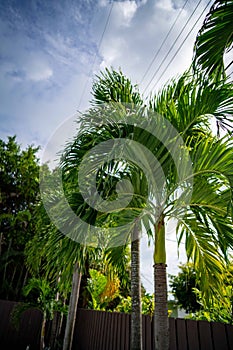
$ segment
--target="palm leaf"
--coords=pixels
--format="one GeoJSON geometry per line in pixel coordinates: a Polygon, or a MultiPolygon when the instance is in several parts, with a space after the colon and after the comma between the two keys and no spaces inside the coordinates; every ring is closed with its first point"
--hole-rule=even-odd
{"type": "Polygon", "coordinates": [[[233,0],[216,0],[210,10],[206,17],[202,27],[197,36],[194,48],[194,57],[193,61],[194,69],[201,69],[207,74],[212,75],[216,75],[219,77],[224,75],[224,53],[231,49],[233,40],[233,0]]]}
{"type": "Polygon", "coordinates": [[[191,156],[193,165],[193,191],[191,200],[188,207],[178,210],[174,215],[178,214],[179,224],[177,229],[178,243],[185,237],[187,257],[193,261],[195,266],[199,272],[203,290],[208,292],[208,288],[214,288],[221,283],[221,277],[222,271],[228,258],[228,248],[233,248],[233,235],[232,216],[229,207],[232,207],[233,165],[232,150],[232,141],[225,138],[219,139],[207,137],[205,138],[199,138],[191,152],[191,156]],[[183,218],[179,219],[180,214],[183,214],[183,218]]]}
{"type": "Polygon", "coordinates": [[[181,133],[184,139],[191,135],[193,136],[206,133],[210,133],[211,121],[214,120],[222,127],[228,129],[232,126],[233,102],[233,93],[232,84],[222,81],[217,84],[209,80],[208,77],[202,76],[194,78],[189,72],[185,72],[178,80],[174,79],[164,86],[154,98],[150,102],[151,107],[156,112],[168,119],[175,128],[181,133]]]}

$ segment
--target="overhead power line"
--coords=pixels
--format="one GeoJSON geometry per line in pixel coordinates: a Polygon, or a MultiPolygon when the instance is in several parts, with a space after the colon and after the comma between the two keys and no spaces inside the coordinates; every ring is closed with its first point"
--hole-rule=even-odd
{"type": "Polygon", "coordinates": [[[186,1],[183,5],[178,14],[175,20],[169,30],[166,36],[162,42],[159,48],[153,57],[151,61],[142,78],[141,77],[140,85],[145,78],[153,64],[165,43],[167,39],[172,31],[180,16],[185,7],[188,2],[188,0],[186,0],[186,1]]]}
{"type": "Polygon", "coordinates": [[[206,6],[197,19],[191,29],[186,36],[174,54],[165,68],[154,85],[152,89],[153,90],[160,80],[170,65],[173,61],[184,44],[185,42],[192,32],[200,19],[206,10],[209,6],[212,1],[213,0],[210,0],[207,4],[206,6]]]}
{"type": "MultiPolygon", "coordinates": [[[[105,24],[103,31],[98,44],[97,47],[97,51],[99,52],[101,46],[103,41],[104,36],[106,32],[110,19],[114,3],[114,0],[111,4],[107,18],[105,24]]],[[[93,61],[85,83],[82,91],[78,106],[78,111],[81,105],[82,100],[86,91],[87,85],[90,78],[91,74],[92,73],[95,62],[96,61],[97,53],[95,53],[93,61]]]]}
{"type": "Polygon", "coordinates": [[[167,58],[170,54],[172,50],[176,44],[178,40],[184,31],[200,5],[200,4],[202,0],[199,0],[199,1],[194,9],[183,26],[180,32],[176,38],[172,45],[168,51],[166,55],[163,59],[153,75],[148,83],[145,88],[143,92],[143,95],[145,92],[148,88],[152,82],[167,58]]]}
{"type": "Polygon", "coordinates": [[[143,277],[144,279],[145,280],[150,284],[153,286],[153,282],[141,272],[142,279],[143,277]]]}
{"type": "MultiPolygon", "coordinates": [[[[169,241],[177,244],[178,242],[175,240],[170,239],[166,238],[166,241],[169,241]]],[[[186,244],[184,242],[180,242],[180,244],[186,244]]]]}

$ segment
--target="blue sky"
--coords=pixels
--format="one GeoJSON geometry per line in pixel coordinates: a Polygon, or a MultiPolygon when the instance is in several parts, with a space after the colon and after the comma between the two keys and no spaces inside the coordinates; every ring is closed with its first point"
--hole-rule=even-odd
{"type": "MultiPolygon", "coordinates": [[[[47,1],[37,0],[0,0],[0,112],[0,138],[5,140],[8,135],[17,135],[17,139],[24,146],[30,144],[41,145],[42,149],[56,129],[71,116],[77,117],[76,112],[89,108],[90,92],[93,76],[106,66],[121,67],[122,71],[132,79],[133,83],[138,83],[142,93],[148,94],[157,82],[155,90],[176,74],[182,73],[190,65],[195,37],[207,11],[201,14],[208,1],[202,0],[190,21],[188,21],[189,16],[198,4],[199,0],[189,0],[181,13],[180,11],[186,0],[151,0],[123,1],[91,0],[51,0],[47,1]],[[178,15],[177,22],[157,56],[146,77],[142,79],[151,61],[178,15]],[[188,34],[189,35],[173,61],[158,81],[161,74],[171,58],[188,34]],[[187,20],[188,23],[165,61],[165,57],[187,20]],[[162,65],[146,92],[145,88],[161,63],[162,65]],[[196,26],[191,30],[197,20],[196,26]]],[[[147,251],[144,244],[142,261],[144,282],[149,291],[154,287],[146,279],[152,280],[151,267],[151,251],[147,251]]],[[[168,241],[168,268],[170,273],[175,273],[177,263],[176,244],[168,241]]],[[[176,238],[171,229],[171,240],[176,238]]],[[[63,135],[66,140],[65,127],[63,135]]],[[[183,252],[180,259],[184,259],[183,252]]]]}

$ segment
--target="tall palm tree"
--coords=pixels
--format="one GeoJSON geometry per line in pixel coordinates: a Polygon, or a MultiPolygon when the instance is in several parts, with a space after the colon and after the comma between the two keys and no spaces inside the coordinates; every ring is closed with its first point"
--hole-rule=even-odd
{"type": "MultiPolygon", "coordinates": [[[[142,106],[142,100],[138,91],[137,86],[133,86],[130,80],[123,75],[121,71],[110,70],[106,68],[105,72],[102,72],[96,79],[93,85],[92,93],[94,98],[92,102],[93,105],[102,105],[105,103],[111,103],[113,102],[127,104],[133,106],[142,106]]],[[[131,325],[131,329],[130,346],[131,350],[142,350],[142,320],[141,316],[142,312],[141,305],[141,289],[140,266],[140,226],[135,220],[135,225],[132,229],[131,236],[131,298],[132,302],[131,325]]],[[[134,171],[134,178],[140,175],[137,171],[138,175],[134,171]]],[[[139,181],[137,181],[138,185],[139,181]]]]}
{"type": "Polygon", "coordinates": [[[215,84],[203,79],[194,80],[185,73],[178,81],[173,81],[163,88],[151,103],[151,107],[169,120],[183,138],[185,146],[189,153],[192,165],[193,192],[189,203],[178,203],[176,208],[176,199],[171,197],[179,190],[180,183],[174,174],[174,169],[165,176],[167,180],[166,187],[170,195],[166,197],[161,213],[155,225],[155,247],[154,262],[155,284],[155,350],[168,349],[167,335],[168,323],[166,311],[166,277],[165,220],[174,217],[178,219],[177,231],[178,243],[185,236],[187,256],[192,259],[201,272],[204,291],[208,290],[207,286],[214,286],[216,281],[221,281],[221,266],[224,266],[224,257],[226,257],[226,247],[232,244],[232,220],[229,209],[232,205],[231,189],[232,183],[232,140],[217,140],[210,134],[210,119],[215,119],[222,123],[226,123],[233,111],[232,89],[230,84],[215,84]],[[227,186],[223,189],[222,182],[223,178],[227,186]],[[225,229],[221,226],[224,221],[226,225],[225,229]]]}
{"type": "MultiPolygon", "coordinates": [[[[195,69],[200,68],[205,73],[218,78],[224,77],[225,73],[224,54],[232,49],[233,37],[233,28],[232,24],[233,20],[233,0],[216,0],[210,9],[197,36],[194,48],[194,55],[193,64],[195,69]]],[[[227,67],[229,67],[233,63],[232,59],[227,67]]]]}

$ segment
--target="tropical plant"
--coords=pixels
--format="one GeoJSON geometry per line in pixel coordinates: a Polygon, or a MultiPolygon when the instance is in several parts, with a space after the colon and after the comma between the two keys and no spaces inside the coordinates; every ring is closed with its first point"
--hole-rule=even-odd
{"type": "MultiPolygon", "coordinates": [[[[211,135],[210,126],[211,117],[224,122],[232,112],[233,101],[232,96],[232,88],[230,84],[222,83],[218,85],[204,79],[193,80],[188,74],[184,74],[179,80],[173,81],[162,89],[160,93],[150,102],[151,109],[165,118],[160,120],[157,115],[148,112],[143,108],[139,108],[134,115],[136,126],[127,124],[128,107],[113,105],[113,110],[119,113],[119,125],[106,113],[107,105],[100,111],[96,108],[89,111],[83,116],[81,129],[83,133],[78,146],[85,152],[95,145],[108,139],[121,137],[133,139],[149,149],[159,162],[165,175],[160,190],[163,202],[158,202],[158,197],[153,194],[153,189],[149,188],[151,198],[157,200],[158,212],[152,204],[152,211],[148,208],[155,230],[155,252],[154,256],[155,276],[155,333],[156,349],[168,349],[168,341],[167,296],[166,277],[165,225],[168,219],[174,217],[178,219],[177,233],[179,242],[185,237],[188,258],[193,260],[195,267],[199,267],[200,282],[205,293],[222,281],[221,275],[226,255],[227,247],[232,245],[232,221],[230,211],[232,204],[232,196],[231,192],[232,182],[232,140],[226,138],[218,139],[211,135]],[[137,129],[138,116],[153,126],[161,123],[159,137],[167,132],[163,123],[166,118],[182,137],[184,144],[179,147],[185,151],[173,159],[163,143],[145,129],[137,129]],[[191,171],[189,178],[184,178],[180,180],[178,174],[179,170],[188,166],[187,158],[189,158],[191,171]],[[185,202],[186,193],[190,191],[191,182],[193,182],[193,191],[189,201],[185,202]],[[91,142],[87,143],[88,137],[91,142]]],[[[124,212],[115,216],[115,222],[127,222],[127,217],[124,212]]],[[[167,139],[177,147],[177,135],[171,140],[171,135],[167,135],[167,139]]],[[[139,192],[145,204],[145,197],[148,193],[139,192]]],[[[136,156],[131,149],[131,159],[136,156]]],[[[140,185],[147,185],[145,178],[140,185]]],[[[120,169],[115,166],[115,174],[120,169]]],[[[109,170],[110,176],[114,172],[109,170]]],[[[127,175],[132,176],[130,170],[127,175]]],[[[148,223],[144,224],[148,230],[148,223]]]]}
{"type": "Polygon", "coordinates": [[[188,318],[199,320],[203,320],[219,322],[232,323],[233,322],[232,315],[232,304],[233,300],[232,285],[233,280],[232,269],[232,262],[226,265],[226,270],[223,271],[223,282],[219,289],[215,289],[213,293],[210,291],[207,299],[202,291],[201,291],[197,277],[197,274],[192,263],[188,263],[180,266],[181,272],[179,272],[177,276],[171,276],[171,285],[173,294],[178,305],[185,309],[188,314],[189,312],[188,318]]]}
{"type": "MultiPolygon", "coordinates": [[[[60,298],[67,298],[71,287],[71,291],[65,336],[63,344],[63,348],[69,349],[72,345],[72,335],[76,317],[76,313],[82,276],[89,273],[88,269],[101,263],[104,268],[120,275],[123,282],[127,284],[127,277],[125,278],[124,273],[128,265],[128,258],[127,247],[123,247],[112,249],[103,249],[92,247],[87,247],[79,243],[75,240],[75,236],[71,239],[58,230],[56,226],[51,222],[42,202],[37,208],[39,212],[35,236],[27,245],[26,253],[28,265],[32,273],[41,273],[51,280],[55,282],[59,279],[59,288],[60,298]]],[[[58,183],[59,169],[55,169],[52,174],[46,166],[41,175],[42,186],[43,190],[45,204],[50,203],[50,208],[57,215],[64,225],[69,225],[69,218],[60,200],[60,195],[58,183]]],[[[77,212],[80,210],[81,204],[85,202],[82,197],[77,195],[77,188],[72,188],[72,178],[68,178],[64,183],[66,194],[70,201],[72,209],[77,212]]],[[[76,234],[71,227],[70,234],[76,234]]],[[[90,211],[89,218],[93,212],[90,211]]],[[[87,293],[87,288],[85,287],[85,293],[87,293]]]]}
{"type": "MultiPolygon", "coordinates": [[[[80,125],[81,131],[75,139],[66,149],[63,156],[62,165],[64,176],[68,178],[67,183],[71,178],[75,188],[75,199],[77,203],[77,196],[80,200],[79,209],[79,214],[86,219],[89,217],[89,224],[103,224],[106,219],[106,215],[99,216],[96,210],[92,210],[89,206],[85,204],[81,195],[77,193],[77,183],[78,167],[89,148],[90,144],[95,145],[95,139],[98,143],[100,138],[108,138],[108,130],[102,129],[103,136],[100,129],[91,131],[92,126],[87,126],[88,130],[86,130],[86,121],[92,114],[92,110],[87,115],[83,117],[80,125]]],[[[111,71],[106,69],[105,73],[101,73],[97,78],[93,85],[93,92],[94,99],[91,103],[95,106],[102,106],[104,101],[109,104],[113,102],[121,102],[131,106],[134,105],[140,106],[142,102],[136,86],[133,87],[129,79],[124,76],[121,72],[111,71]]],[[[129,234],[135,236],[131,245],[131,289],[133,308],[132,307],[131,338],[131,345],[132,349],[142,349],[142,343],[141,313],[140,290],[139,247],[139,226],[135,223],[134,227],[129,234]]],[[[126,178],[129,172],[127,168],[117,162],[112,161],[106,165],[104,165],[97,175],[98,190],[101,192],[103,198],[107,197],[114,199],[116,196],[116,185],[122,178],[126,178]]],[[[107,255],[111,260],[112,253],[117,251],[121,253],[123,247],[121,243],[117,249],[108,249],[107,255]]],[[[142,175],[135,171],[132,171],[133,167],[131,164],[131,173],[134,173],[135,178],[142,175]]],[[[113,213],[109,221],[116,222],[119,217],[115,218],[113,213]]],[[[119,131],[115,128],[116,136],[119,131]]],[[[97,108],[97,113],[102,107],[97,108]]],[[[143,202],[139,206],[143,207],[143,202]]],[[[127,243],[123,251],[127,248],[127,243]]]]}
{"type": "Polygon", "coordinates": [[[188,318],[196,320],[205,320],[209,322],[218,322],[230,324],[233,324],[232,310],[233,294],[232,285],[226,285],[221,288],[221,290],[212,297],[211,302],[207,302],[205,297],[201,291],[197,289],[193,289],[201,306],[200,310],[195,313],[191,313],[188,318]]]}
{"type": "Polygon", "coordinates": [[[179,266],[180,272],[176,275],[169,275],[171,291],[179,307],[183,308],[187,313],[191,312],[195,312],[199,310],[201,306],[197,299],[197,295],[194,291],[195,287],[197,290],[199,286],[195,270],[192,263],[187,263],[179,266]]]}
{"type": "MultiPolygon", "coordinates": [[[[150,293],[145,293],[141,298],[142,310],[142,314],[151,316],[152,317],[153,317],[154,311],[154,296],[149,294],[150,293]]],[[[120,301],[116,308],[113,311],[128,313],[131,313],[132,311],[132,301],[130,296],[129,296],[126,298],[120,297],[120,301]]]]}
{"type": "Polygon", "coordinates": [[[100,272],[94,269],[90,269],[90,277],[88,280],[88,285],[87,287],[89,291],[91,296],[91,300],[89,302],[89,308],[97,310],[109,310],[111,304],[114,304],[115,300],[118,304],[118,299],[120,295],[120,281],[118,276],[107,276],[100,272]]]}
{"type": "Polygon", "coordinates": [[[8,137],[7,141],[0,140],[0,282],[0,295],[1,299],[20,300],[23,298],[22,291],[23,286],[27,283],[28,275],[28,271],[25,265],[24,252],[25,244],[33,237],[37,219],[35,215],[35,209],[37,205],[37,199],[39,191],[39,183],[38,179],[39,173],[39,167],[37,155],[38,147],[29,146],[23,150],[17,142],[16,136],[8,137]]]}
{"type": "MultiPolygon", "coordinates": [[[[227,247],[232,245],[232,219],[230,211],[232,207],[232,195],[231,191],[232,183],[232,160],[230,155],[232,151],[232,140],[225,138],[219,140],[210,133],[210,120],[214,117],[224,122],[232,113],[233,102],[231,85],[222,83],[218,85],[212,83],[202,78],[195,80],[185,74],[177,81],[173,81],[163,88],[151,104],[152,108],[166,118],[178,130],[184,141],[185,150],[188,151],[191,162],[193,187],[189,203],[182,202],[185,196],[181,195],[180,200],[171,197],[175,194],[180,193],[182,186],[173,167],[165,174],[166,182],[167,196],[155,227],[155,253],[154,257],[155,269],[155,329],[156,349],[168,349],[167,337],[166,286],[165,223],[170,218],[178,218],[177,232],[178,244],[184,238],[188,259],[193,260],[194,265],[199,271],[200,284],[205,292],[205,296],[208,291],[222,281],[222,273],[227,255],[227,247]],[[216,99],[217,90],[220,93],[216,99]]],[[[185,159],[182,164],[185,168],[185,159]]]]}
{"type": "Polygon", "coordinates": [[[11,319],[14,325],[18,326],[22,313],[28,309],[35,308],[41,311],[43,315],[42,319],[40,339],[40,350],[43,350],[45,347],[45,337],[46,321],[53,319],[54,313],[55,311],[66,312],[66,308],[60,302],[55,300],[56,289],[50,285],[48,281],[44,279],[34,277],[29,280],[23,291],[24,296],[28,298],[28,302],[20,303],[15,306],[13,310],[11,315],[11,319]]]}
{"type": "Polygon", "coordinates": [[[109,103],[114,102],[128,104],[128,105],[132,104],[137,106],[142,105],[143,101],[139,93],[137,85],[132,85],[131,80],[123,74],[121,70],[117,71],[113,69],[106,68],[104,72],[100,72],[100,75],[96,75],[96,78],[93,84],[92,90],[92,94],[94,98],[91,102],[94,106],[97,105],[102,105],[105,103],[109,103]]]}
{"type": "Polygon", "coordinates": [[[224,62],[224,55],[232,49],[233,37],[233,30],[232,26],[233,18],[233,0],[216,0],[212,6],[204,21],[204,22],[197,36],[194,48],[194,54],[193,63],[194,69],[201,69],[203,74],[208,74],[211,76],[219,78],[225,77],[227,68],[233,63],[232,59],[226,68],[224,62]]]}

